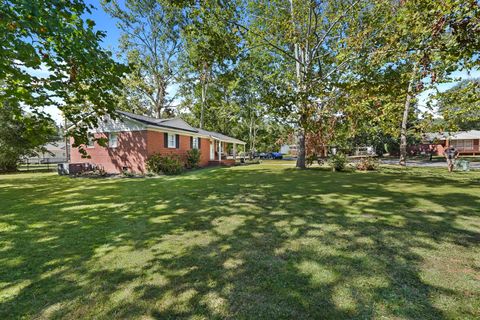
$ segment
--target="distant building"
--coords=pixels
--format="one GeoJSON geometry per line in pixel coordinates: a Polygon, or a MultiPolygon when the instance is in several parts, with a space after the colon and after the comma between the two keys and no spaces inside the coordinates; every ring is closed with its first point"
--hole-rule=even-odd
{"type": "Polygon", "coordinates": [[[62,140],[58,140],[47,144],[43,146],[45,150],[36,156],[32,156],[24,158],[23,161],[33,164],[48,163],[59,163],[67,161],[67,156],[66,143],[62,140]]]}
{"type": "Polygon", "coordinates": [[[423,138],[423,143],[417,147],[421,149],[420,151],[427,152],[431,152],[438,155],[443,155],[446,148],[450,146],[454,146],[458,150],[460,154],[475,155],[480,155],[480,130],[469,130],[471,131],[448,132],[426,133],[423,138]]]}

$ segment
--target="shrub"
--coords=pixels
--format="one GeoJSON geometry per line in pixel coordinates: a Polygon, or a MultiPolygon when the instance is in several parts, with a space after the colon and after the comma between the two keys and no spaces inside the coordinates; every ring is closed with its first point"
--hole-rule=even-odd
{"type": "Polygon", "coordinates": [[[147,167],[149,171],[158,174],[162,173],[168,175],[173,175],[182,173],[184,169],[184,162],[179,155],[167,155],[163,156],[158,154],[155,154],[147,159],[147,167]]]}
{"type": "Polygon", "coordinates": [[[362,158],[356,165],[356,169],[359,170],[366,171],[370,171],[377,170],[379,166],[379,162],[376,158],[370,157],[365,157],[367,158],[362,158]]]}
{"type": "Polygon", "coordinates": [[[309,167],[315,162],[318,160],[318,156],[315,154],[311,154],[306,157],[306,166],[309,167]]]}
{"type": "Polygon", "coordinates": [[[332,171],[340,171],[344,170],[347,162],[347,159],[344,153],[338,153],[329,157],[328,162],[329,165],[332,169],[332,171]]]}
{"type": "Polygon", "coordinates": [[[125,177],[134,177],[135,175],[135,174],[127,169],[123,169],[125,170],[122,170],[122,175],[125,177]]]}
{"type": "Polygon", "coordinates": [[[200,158],[201,154],[200,150],[196,149],[190,149],[192,150],[188,150],[186,156],[186,167],[189,168],[198,168],[199,166],[200,158]]]}

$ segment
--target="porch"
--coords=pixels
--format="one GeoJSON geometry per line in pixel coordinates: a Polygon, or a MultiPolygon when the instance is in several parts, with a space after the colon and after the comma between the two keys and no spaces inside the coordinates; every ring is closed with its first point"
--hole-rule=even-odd
{"type": "Polygon", "coordinates": [[[240,140],[225,136],[216,133],[214,134],[210,134],[210,159],[208,165],[211,166],[221,165],[222,166],[233,166],[236,162],[239,157],[239,148],[243,148],[243,153],[245,153],[245,145],[246,143],[240,140]]]}

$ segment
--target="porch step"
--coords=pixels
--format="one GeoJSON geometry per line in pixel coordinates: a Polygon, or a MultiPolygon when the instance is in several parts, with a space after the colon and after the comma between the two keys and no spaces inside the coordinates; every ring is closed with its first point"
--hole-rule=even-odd
{"type": "Polygon", "coordinates": [[[235,160],[231,159],[225,159],[220,161],[218,160],[212,160],[208,162],[208,166],[234,166],[235,164],[235,160]]]}

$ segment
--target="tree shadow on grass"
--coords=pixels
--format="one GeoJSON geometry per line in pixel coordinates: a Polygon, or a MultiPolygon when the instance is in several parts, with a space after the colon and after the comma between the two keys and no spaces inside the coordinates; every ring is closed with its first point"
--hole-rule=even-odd
{"type": "MultiPolygon", "coordinates": [[[[0,317],[130,318],[143,315],[159,318],[188,318],[193,316],[209,318],[362,318],[385,317],[442,319],[458,316],[473,317],[480,309],[473,297],[436,279],[426,282],[424,262],[439,253],[454,248],[467,255],[477,253],[480,240],[478,225],[480,197],[469,182],[446,177],[431,178],[391,173],[380,174],[334,173],[317,170],[302,171],[259,168],[212,169],[178,177],[140,180],[85,181],[51,176],[4,182],[11,187],[0,187],[2,236],[0,317]],[[440,298],[462,302],[447,313],[435,300],[440,298]],[[469,228],[458,219],[474,219],[477,228],[469,228]],[[462,199],[461,203],[451,207],[451,199],[462,199]],[[450,189],[438,190],[441,185],[449,185],[450,189]]],[[[467,291],[477,293],[473,283],[467,291]]]]}

